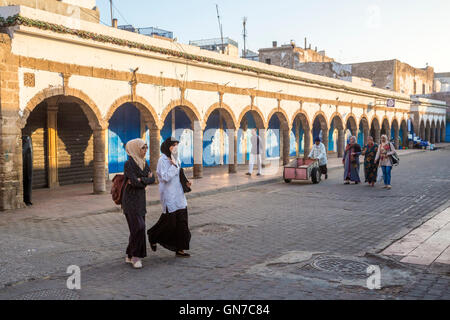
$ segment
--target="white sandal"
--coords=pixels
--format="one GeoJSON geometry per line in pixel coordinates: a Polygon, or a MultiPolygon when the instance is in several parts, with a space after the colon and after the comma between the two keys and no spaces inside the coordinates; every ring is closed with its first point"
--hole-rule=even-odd
{"type": "Polygon", "coordinates": [[[141,260],[140,259],[135,262],[133,263],[132,261],[132,264],[135,269],[139,269],[143,267],[141,260]]]}
{"type": "Polygon", "coordinates": [[[131,263],[133,263],[131,259],[129,258],[127,257],[129,256],[126,256],[125,263],[133,264],[131,263]]]}

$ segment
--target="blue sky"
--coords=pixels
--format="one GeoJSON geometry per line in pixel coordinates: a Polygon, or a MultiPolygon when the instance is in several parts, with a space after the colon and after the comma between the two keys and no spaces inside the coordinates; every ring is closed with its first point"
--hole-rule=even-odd
{"type": "MultiPolygon", "coordinates": [[[[247,16],[248,48],[255,51],[263,47],[270,47],[275,39],[279,45],[295,40],[298,46],[303,46],[305,36],[313,49],[317,46],[319,50],[326,50],[326,54],[343,63],[392,59],[396,58],[415,67],[425,67],[426,63],[434,67],[436,72],[450,72],[450,0],[318,0],[314,1],[288,0],[271,1],[267,0],[190,0],[186,1],[174,0],[114,0],[114,16],[119,19],[119,24],[132,24],[136,27],[154,26],[173,31],[179,42],[184,43],[194,40],[220,37],[219,33],[215,4],[219,5],[224,35],[239,42],[240,50],[243,46],[242,31],[242,17],[247,16]]],[[[97,0],[103,23],[110,24],[109,0],[97,0]]]]}

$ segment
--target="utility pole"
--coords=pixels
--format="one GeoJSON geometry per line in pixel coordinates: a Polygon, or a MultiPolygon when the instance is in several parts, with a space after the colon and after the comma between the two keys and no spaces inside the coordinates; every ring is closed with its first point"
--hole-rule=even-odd
{"type": "Polygon", "coordinates": [[[220,31],[221,39],[221,50],[223,55],[225,52],[224,47],[223,36],[222,25],[220,21],[220,17],[219,13],[218,4],[216,4],[216,8],[218,21],[220,31]]]}
{"type": "Polygon", "coordinates": [[[111,20],[111,26],[112,26],[114,25],[113,20],[113,7],[112,0],[108,1],[110,2],[110,6],[111,20]]]}
{"type": "Polygon", "coordinates": [[[247,17],[243,17],[243,33],[244,47],[243,58],[246,58],[246,42],[247,34],[246,27],[247,17]]]}

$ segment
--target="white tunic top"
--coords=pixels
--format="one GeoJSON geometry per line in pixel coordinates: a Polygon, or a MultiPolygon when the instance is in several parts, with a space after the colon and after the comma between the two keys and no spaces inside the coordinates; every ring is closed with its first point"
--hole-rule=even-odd
{"type": "Polygon", "coordinates": [[[173,165],[170,160],[167,156],[163,154],[158,161],[156,173],[158,177],[159,183],[160,200],[161,202],[163,213],[166,213],[166,207],[169,213],[182,209],[184,209],[187,207],[187,203],[180,180],[179,175],[180,169],[180,165],[178,161],[178,166],[173,165]]]}
{"type": "Polygon", "coordinates": [[[320,166],[328,164],[327,163],[327,158],[326,151],[325,147],[323,143],[320,143],[318,147],[315,143],[314,143],[310,153],[308,157],[312,158],[313,159],[317,159],[319,160],[319,164],[320,166]]]}

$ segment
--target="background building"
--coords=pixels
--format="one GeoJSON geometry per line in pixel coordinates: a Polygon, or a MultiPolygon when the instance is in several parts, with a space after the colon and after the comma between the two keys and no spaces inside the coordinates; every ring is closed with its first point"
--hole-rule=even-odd
{"type": "Polygon", "coordinates": [[[283,45],[278,47],[277,41],[273,41],[271,48],[265,48],[259,49],[259,61],[264,63],[297,70],[299,64],[309,62],[326,62],[335,61],[331,58],[326,56],[324,51],[317,51],[317,48],[314,50],[311,49],[311,45],[309,48],[301,48],[296,46],[295,42],[291,40],[290,44],[283,45]]]}
{"type": "MultiPolygon", "coordinates": [[[[214,39],[209,39],[197,40],[189,41],[189,45],[200,47],[202,49],[219,53],[223,52],[222,51],[222,38],[212,38],[214,39]]],[[[235,41],[227,37],[223,38],[224,53],[231,56],[238,57],[239,56],[238,43],[235,41]]]]}

